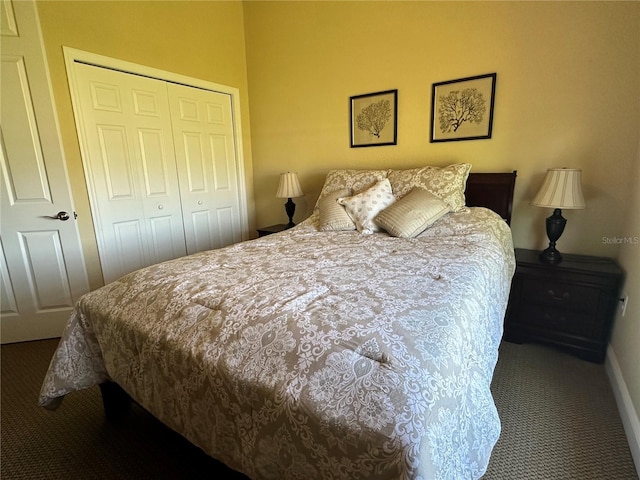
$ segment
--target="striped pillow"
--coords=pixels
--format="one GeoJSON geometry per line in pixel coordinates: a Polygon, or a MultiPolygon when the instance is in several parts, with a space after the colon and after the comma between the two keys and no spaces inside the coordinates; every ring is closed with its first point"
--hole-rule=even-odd
{"type": "Polygon", "coordinates": [[[341,197],[345,197],[351,195],[351,189],[344,188],[328,193],[318,202],[319,216],[319,231],[335,231],[356,230],[355,224],[351,218],[347,213],[344,206],[338,204],[337,200],[341,197]]]}
{"type": "Polygon", "coordinates": [[[434,223],[443,216],[451,211],[450,207],[435,195],[422,188],[414,187],[411,191],[399,200],[380,212],[373,220],[391,235],[397,237],[412,238],[418,235],[434,223]]]}

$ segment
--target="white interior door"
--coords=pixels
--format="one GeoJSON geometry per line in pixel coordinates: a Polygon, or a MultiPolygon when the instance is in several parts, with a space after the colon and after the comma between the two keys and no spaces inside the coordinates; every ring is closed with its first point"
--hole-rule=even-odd
{"type": "Polygon", "coordinates": [[[239,180],[237,174],[231,95],[169,83],[168,88],[175,148],[180,186],[187,250],[188,254],[218,248],[241,241],[239,180]]]}
{"type": "Polygon", "coordinates": [[[75,111],[80,118],[83,151],[101,263],[106,284],[125,274],[148,265],[185,255],[186,251],[178,180],[174,152],[170,113],[165,82],[158,80],[89,65],[77,63],[74,67],[78,88],[79,108],[75,111]]]}
{"type": "Polygon", "coordinates": [[[0,200],[1,204],[0,229],[0,292],[1,296],[0,335],[2,343],[48,338],[60,336],[75,300],[89,289],[73,207],[52,96],[35,3],[31,1],[10,2],[3,0],[1,4],[2,27],[1,46],[2,55],[0,101],[0,200]]]}

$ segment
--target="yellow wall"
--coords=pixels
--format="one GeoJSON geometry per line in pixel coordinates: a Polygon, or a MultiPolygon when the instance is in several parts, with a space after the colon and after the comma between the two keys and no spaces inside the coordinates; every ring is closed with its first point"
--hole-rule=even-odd
{"type": "Polygon", "coordinates": [[[616,256],[619,246],[602,243],[602,236],[622,235],[624,205],[632,184],[626,173],[637,158],[640,116],[640,4],[601,2],[245,2],[245,24],[250,95],[257,225],[286,221],[281,200],[274,198],[279,172],[290,170],[298,171],[306,197],[298,200],[297,222],[311,212],[328,168],[406,167],[471,162],[475,171],[518,171],[513,228],[516,246],[539,248],[547,245],[543,219],[553,212],[529,205],[548,167],[583,168],[584,191],[588,205],[587,210],[563,212],[569,223],[558,245],[559,251],[616,256]],[[497,73],[493,139],[429,144],[431,89],[432,83],[493,72],[497,73]],[[398,145],[353,149],[349,147],[349,96],[398,88],[398,145]]]}
{"type": "MultiPolygon", "coordinates": [[[[626,280],[623,293],[629,296],[626,311],[623,317],[620,312],[616,320],[612,337],[611,344],[630,398],[634,406],[636,414],[636,426],[640,427],[638,423],[640,412],[640,347],[640,283],[640,213],[640,172],[640,151],[634,170],[629,174],[634,186],[631,193],[626,209],[627,215],[627,223],[623,230],[623,236],[616,240],[622,242],[618,259],[620,264],[626,272],[626,280]]],[[[640,471],[640,436],[638,443],[632,451],[636,456],[636,468],[640,471]]],[[[640,430],[636,430],[636,436],[640,435],[640,430]]]]}
{"type": "Polygon", "coordinates": [[[38,7],[67,161],[69,174],[88,271],[92,289],[103,284],[84,175],[65,70],[62,45],[212,82],[238,88],[240,96],[245,166],[250,224],[253,225],[253,187],[243,14],[242,3],[236,2],[149,1],[39,1],[38,7]]]}

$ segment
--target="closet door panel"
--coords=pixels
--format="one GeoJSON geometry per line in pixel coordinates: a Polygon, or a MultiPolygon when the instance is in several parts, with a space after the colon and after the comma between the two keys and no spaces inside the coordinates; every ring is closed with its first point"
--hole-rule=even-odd
{"type": "Polygon", "coordinates": [[[171,194],[171,187],[168,180],[169,176],[167,161],[168,156],[166,150],[163,145],[162,131],[158,129],[138,129],[138,140],[141,157],[146,194],[148,198],[167,196],[171,194]]]}
{"type": "Polygon", "coordinates": [[[169,106],[165,82],[76,62],[73,69],[77,78],[79,103],[75,110],[81,116],[77,122],[82,139],[83,154],[98,245],[105,283],[110,282],[125,274],[142,267],[186,254],[178,178],[176,170],[169,106]]]}
{"type": "Polygon", "coordinates": [[[105,278],[105,283],[116,279],[120,276],[130,272],[144,267],[149,261],[145,251],[146,249],[146,230],[143,221],[134,218],[133,220],[115,221],[111,226],[108,237],[111,241],[109,251],[111,255],[108,263],[102,262],[105,278]],[[107,281],[108,274],[114,277],[107,281]]]}
{"type": "Polygon", "coordinates": [[[188,253],[221,247],[241,241],[240,203],[230,95],[168,83],[168,88],[177,164],[185,226],[185,235],[188,253]]]}
{"type": "Polygon", "coordinates": [[[186,172],[187,183],[181,183],[181,188],[184,193],[199,194],[208,194],[208,170],[206,166],[208,162],[202,143],[202,133],[196,132],[182,131],[182,152],[184,156],[184,168],[183,177],[186,172]]]}
{"type": "Polygon", "coordinates": [[[214,187],[216,192],[227,192],[231,190],[231,175],[234,170],[235,164],[229,164],[236,158],[229,152],[234,146],[228,144],[230,139],[226,136],[222,135],[209,135],[209,144],[213,160],[214,176],[214,187]]]}
{"type": "Polygon", "coordinates": [[[213,223],[211,217],[211,213],[208,209],[199,211],[193,210],[190,215],[190,218],[185,221],[185,227],[191,229],[187,235],[190,241],[191,253],[208,250],[217,247],[213,245],[213,223]]]}
{"type": "Polygon", "coordinates": [[[224,207],[216,209],[216,219],[218,228],[216,241],[221,245],[227,245],[235,242],[233,231],[234,225],[234,214],[232,209],[227,207],[224,207]]]}
{"type": "Polygon", "coordinates": [[[95,186],[108,200],[117,202],[129,200],[133,200],[134,204],[126,206],[135,208],[137,203],[136,186],[136,180],[130,155],[127,138],[126,127],[122,125],[101,125],[96,125],[97,141],[96,150],[96,159],[95,166],[103,180],[95,186]]]}
{"type": "Polygon", "coordinates": [[[145,220],[147,264],[153,264],[186,255],[184,231],[175,164],[174,152],[168,151],[165,139],[169,133],[160,129],[137,128],[137,136],[141,162],[142,176],[144,183],[143,215],[145,220]]]}

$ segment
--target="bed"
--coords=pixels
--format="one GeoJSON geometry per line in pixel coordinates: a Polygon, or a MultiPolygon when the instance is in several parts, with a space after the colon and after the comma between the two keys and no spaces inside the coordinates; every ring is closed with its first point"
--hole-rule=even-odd
{"type": "Polygon", "coordinates": [[[334,170],[328,174],[312,216],[285,232],[143,268],[82,297],[75,307],[44,380],[39,403],[54,410],[73,391],[100,385],[108,417],[122,408],[130,398],[213,457],[253,479],[476,479],[483,475],[500,432],[500,423],[490,390],[515,261],[509,224],[516,173],[470,173],[470,164],[400,170],[334,170]],[[358,217],[357,210],[382,202],[373,218],[358,217]],[[393,198],[386,204],[390,185],[393,198]]]}

